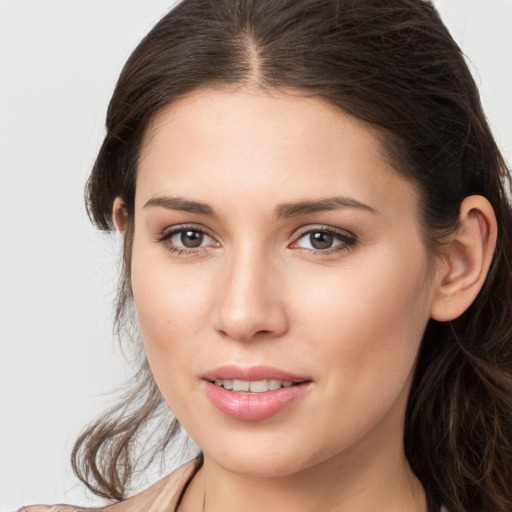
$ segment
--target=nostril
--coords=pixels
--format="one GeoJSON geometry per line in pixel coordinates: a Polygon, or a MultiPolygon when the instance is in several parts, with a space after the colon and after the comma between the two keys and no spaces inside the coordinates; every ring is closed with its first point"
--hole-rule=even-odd
{"type": "Polygon", "coordinates": [[[261,330],[257,331],[254,335],[255,336],[261,335],[265,335],[271,333],[271,331],[269,330],[261,330]]]}

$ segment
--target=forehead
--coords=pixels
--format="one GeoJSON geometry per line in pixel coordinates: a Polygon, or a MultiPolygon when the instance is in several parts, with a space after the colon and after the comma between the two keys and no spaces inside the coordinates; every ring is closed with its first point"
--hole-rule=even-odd
{"type": "Polygon", "coordinates": [[[357,139],[360,144],[372,149],[373,156],[381,159],[383,149],[377,139],[375,129],[350,115],[322,98],[306,96],[300,91],[291,89],[284,91],[273,89],[266,90],[256,87],[218,89],[208,88],[196,89],[157,113],[147,129],[143,143],[142,162],[147,154],[158,150],[159,141],[154,139],[172,135],[177,144],[188,141],[193,144],[201,141],[230,138],[234,142],[250,142],[256,151],[260,145],[271,146],[286,142],[286,148],[293,149],[294,142],[302,147],[307,142],[310,150],[315,143],[323,141],[325,146],[331,143],[343,144],[345,140],[353,144],[357,139]]]}
{"type": "Polygon", "coordinates": [[[187,196],[203,195],[202,199],[222,201],[233,194],[238,197],[262,194],[277,201],[299,200],[312,195],[319,197],[330,194],[334,188],[339,194],[356,196],[365,202],[382,201],[391,188],[397,197],[414,192],[412,185],[389,166],[374,129],[320,98],[306,97],[294,91],[265,91],[253,88],[236,89],[199,89],[164,109],[156,115],[148,129],[141,152],[137,181],[137,201],[147,200],[154,195],[170,193],[187,196]]]}

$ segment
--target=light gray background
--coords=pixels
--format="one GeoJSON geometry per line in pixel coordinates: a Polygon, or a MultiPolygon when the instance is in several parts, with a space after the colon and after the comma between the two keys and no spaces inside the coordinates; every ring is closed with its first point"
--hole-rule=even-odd
{"type": "MultiPolygon", "coordinates": [[[[129,375],[111,332],[111,313],[116,281],[118,240],[99,234],[90,226],[83,205],[83,186],[102,138],[105,109],[120,69],[137,42],[173,3],[168,0],[0,0],[0,509],[11,510],[24,504],[65,502],[92,504],[70,471],[69,456],[73,441],[80,429],[110,403],[111,398],[105,395],[129,375]]],[[[452,32],[470,60],[495,134],[508,160],[512,162],[512,92],[512,0],[436,0],[436,4],[452,32]]]]}

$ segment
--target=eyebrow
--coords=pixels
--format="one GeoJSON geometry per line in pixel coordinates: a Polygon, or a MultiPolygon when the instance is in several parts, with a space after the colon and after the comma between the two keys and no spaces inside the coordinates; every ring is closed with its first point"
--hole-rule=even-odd
{"type": "Polygon", "coordinates": [[[187,200],[177,197],[155,197],[148,200],[144,206],[144,208],[151,207],[162,207],[167,209],[183,211],[191,213],[209,216],[214,216],[216,215],[213,209],[207,204],[199,202],[187,200]]]}
{"type": "Polygon", "coordinates": [[[286,218],[306,214],[322,212],[347,208],[352,208],[370,212],[377,215],[379,212],[373,208],[353,198],[341,196],[343,197],[334,197],[317,200],[309,200],[291,203],[286,203],[278,206],[275,211],[275,216],[278,218],[286,218]]]}
{"type": "MultiPolygon", "coordinates": [[[[336,210],[346,208],[352,208],[370,212],[374,214],[378,214],[377,210],[355,199],[348,197],[332,197],[319,200],[307,200],[298,202],[284,203],[277,206],[274,213],[276,218],[288,218],[301,215],[336,210]]],[[[190,213],[208,216],[215,217],[216,213],[212,207],[205,203],[183,199],[178,197],[155,197],[148,200],[143,208],[152,207],[160,207],[173,210],[184,211],[190,213]]]]}

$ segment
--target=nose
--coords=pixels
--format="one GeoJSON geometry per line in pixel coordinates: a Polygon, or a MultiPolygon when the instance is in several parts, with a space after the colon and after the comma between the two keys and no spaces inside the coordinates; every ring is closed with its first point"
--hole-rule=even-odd
{"type": "Polygon", "coordinates": [[[284,302],[282,283],[279,278],[279,272],[275,263],[256,251],[249,249],[235,254],[224,262],[223,267],[218,276],[219,280],[215,302],[213,323],[216,331],[229,338],[239,341],[247,341],[261,337],[274,338],[283,335],[288,329],[288,319],[284,302]]]}

